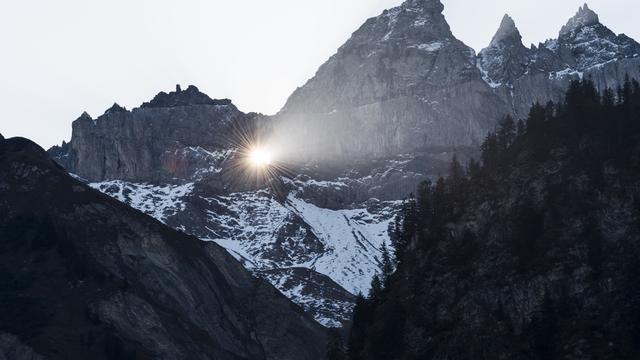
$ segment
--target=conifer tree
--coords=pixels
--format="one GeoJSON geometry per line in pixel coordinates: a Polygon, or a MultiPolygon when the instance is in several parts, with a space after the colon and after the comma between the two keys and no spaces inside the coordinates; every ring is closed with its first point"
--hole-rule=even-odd
{"type": "Polygon", "coordinates": [[[503,153],[511,146],[516,134],[516,125],[514,120],[509,114],[500,121],[496,135],[497,135],[497,142],[499,150],[503,153]]]}
{"type": "Polygon", "coordinates": [[[386,284],[389,277],[393,272],[394,270],[394,266],[391,259],[388,249],[385,243],[384,244],[383,242],[381,251],[382,255],[382,280],[383,284],[386,284]]]}
{"type": "Polygon", "coordinates": [[[346,360],[346,355],[342,338],[338,329],[333,328],[328,331],[327,351],[326,360],[346,360]]]}
{"type": "Polygon", "coordinates": [[[481,146],[481,158],[484,166],[488,168],[492,168],[492,167],[496,166],[497,161],[498,157],[498,144],[497,137],[495,133],[489,133],[486,137],[484,141],[481,146]]]}
{"type": "Polygon", "coordinates": [[[464,169],[457,159],[457,157],[454,153],[450,167],[450,172],[447,180],[448,190],[450,197],[450,205],[454,214],[462,211],[463,204],[463,200],[465,196],[465,189],[467,181],[465,171],[464,169]]]}
{"type": "Polygon", "coordinates": [[[382,282],[379,276],[375,275],[372,280],[371,284],[371,288],[369,293],[368,300],[372,301],[374,303],[378,301],[382,293],[383,287],[382,282]]]}
{"type": "Polygon", "coordinates": [[[524,136],[526,132],[526,125],[524,121],[523,120],[519,120],[517,123],[516,130],[516,138],[518,138],[524,136]]]}

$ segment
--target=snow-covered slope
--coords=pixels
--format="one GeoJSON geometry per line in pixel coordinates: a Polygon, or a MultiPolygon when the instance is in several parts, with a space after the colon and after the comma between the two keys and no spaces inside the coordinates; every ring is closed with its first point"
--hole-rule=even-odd
{"type": "Polygon", "coordinates": [[[383,245],[391,247],[389,236],[395,211],[400,204],[396,202],[382,203],[377,212],[371,213],[367,208],[362,208],[347,210],[332,210],[320,208],[303,200],[298,198],[294,195],[290,195],[287,200],[285,206],[304,221],[308,225],[315,236],[320,240],[324,247],[324,252],[301,265],[326,275],[330,277],[353,294],[361,293],[365,294],[369,292],[371,279],[378,273],[381,265],[380,251],[383,245]]]}
{"type": "Polygon", "coordinates": [[[97,183],[91,183],[90,186],[119,200],[159,220],[164,222],[167,217],[174,215],[178,212],[184,210],[185,205],[183,198],[192,192],[194,184],[190,183],[182,185],[172,185],[156,186],[148,184],[137,184],[116,180],[97,183]]]}
{"type": "MultiPolygon", "coordinates": [[[[300,198],[304,184],[287,180],[292,189],[284,201],[278,201],[269,190],[258,190],[219,196],[200,196],[194,189],[194,184],[160,186],[119,181],[92,183],[91,186],[160,220],[207,241],[214,241],[225,248],[255,274],[268,280],[287,296],[315,316],[318,321],[327,326],[340,326],[341,322],[348,319],[355,293],[368,293],[371,280],[380,270],[382,245],[392,248],[389,232],[401,201],[372,201],[350,209],[333,210],[319,207],[300,198]],[[193,212],[204,214],[204,220],[190,222],[183,220],[193,212]]],[[[333,186],[331,182],[310,181],[315,186],[333,186]]]]}

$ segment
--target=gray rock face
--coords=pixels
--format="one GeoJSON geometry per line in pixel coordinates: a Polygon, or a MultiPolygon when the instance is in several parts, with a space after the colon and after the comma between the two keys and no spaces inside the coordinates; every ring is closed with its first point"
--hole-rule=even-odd
{"type": "Polygon", "coordinates": [[[176,91],[169,93],[161,92],[157,95],[149,102],[142,104],[141,108],[159,108],[176,107],[194,105],[212,105],[227,106],[232,104],[230,99],[225,99],[215,100],[199,91],[199,89],[193,85],[190,85],[184,92],[178,84],[176,87],[176,91]]]}
{"type": "Polygon", "coordinates": [[[561,28],[560,33],[561,36],[570,34],[575,32],[583,27],[592,26],[599,24],[599,16],[585,4],[584,6],[580,7],[578,11],[574,17],[570,19],[566,25],[561,28]]]}
{"type": "Polygon", "coordinates": [[[95,120],[86,112],[73,123],[72,141],[63,149],[58,147],[51,150],[61,164],[71,172],[91,181],[99,181],[109,179],[124,179],[138,181],[165,182],[179,182],[199,178],[209,172],[215,172],[226,153],[233,145],[229,134],[237,127],[250,120],[254,115],[241,113],[229,100],[213,100],[198,91],[196,87],[190,86],[187,90],[158,95],[151,101],[130,112],[116,104],[95,120]]]}
{"type": "Polygon", "coordinates": [[[13,334],[28,347],[24,347],[10,337],[0,335],[0,354],[22,354],[16,359],[39,359],[34,352],[48,358],[83,359],[143,358],[166,359],[320,359],[324,354],[324,329],[265,281],[255,278],[222,248],[176,231],[141,213],[73,179],[51,161],[43,150],[26,139],[0,140],[0,233],[0,295],[3,300],[3,315],[0,319],[0,331],[13,334]]]}
{"type": "Polygon", "coordinates": [[[318,71],[314,77],[293,93],[278,116],[281,125],[275,129],[276,135],[280,129],[283,133],[280,138],[303,156],[347,159],[362,156],[381,156],[413,151],[428,146],[477,144],[496,118],[509,110],[485,82],[476,66],[475,52],[453,36],[442,14],[443,6],[438,0],[420,1],[407,1],[403,4],[367,21],[318,71]],[[286,134],[296,134],[291,141],[286,134]]]}
{"type": "Polygon", "coordinates": [[[524,47],[522,43],[522,37],[511,17],[506,14],[499,28],[488,47],[481,52],[478,59],[479,67],[483,72],[485,80],[492,86],[498,86],[501,84],[520,77],[526,72],[530,59],[530,50],[524,47]]]}

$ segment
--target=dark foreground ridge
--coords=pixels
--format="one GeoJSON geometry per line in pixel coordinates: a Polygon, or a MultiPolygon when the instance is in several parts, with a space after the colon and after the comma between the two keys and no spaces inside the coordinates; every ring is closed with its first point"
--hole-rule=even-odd
{"type": "Polygon", "coordinates": [[[29,140],[18,138],[0,139],[0,250],[0,357],[14,360],[33,359],[320,359],[324,354],[324,330],[270,285],[253,277],[223,249],[166,227],[159,222],[75,180],[49,158],[45,151],[29,140]]]}

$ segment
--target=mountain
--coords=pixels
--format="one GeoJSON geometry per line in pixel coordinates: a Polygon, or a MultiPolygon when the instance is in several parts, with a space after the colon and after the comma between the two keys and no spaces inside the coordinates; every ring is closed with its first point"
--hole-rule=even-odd
{"type": "Polygon", "coordinates": [[[435,180],[448,172],[453,153],[461,163],[479,155],[478,146],[506,113],[523,119],[533,103],[561,99],[571,80],[591,76],[599,90],[623,84],[626,75],[638,76],[637,42],[623,35],[615,35],[599,22],[598,16],[585,5],[560,32],[559,38],[531,48],[524,47],[515,22],[506,15],[489,46],[478,54],[453,36],[442,13],[443,6],[439,0],[410,0],[365,22],[307,83],[293,93],[280,113],[273,117],[241,112],[228,100],[213,100],[193,86],[158,95],[131,111],[115,105],[95,119],[85,113],[73,123],[72,141],[48,150],[57,162],[85,183],[181,231],[221,245],[255,275],[264,278],[326,326],[340,326],[349,321],[356,295],[370,292],[372,278],[382,271],[382,249],[392,247],[395,222],[403,200],[425,179],[435,180]],[[259,145],[272,150],[276,161],[267,171],[257,169],[248,162],[248,150],[259,145]]]}
{"type": "Polygon", "coordinates": [[[405,206],[398,246],[398,271],[379,282],[368,299],[359,298],[348,349],[351,359],[634,359],[640,355],[640,285],[637,266],[640,246],[640,85],[637,81],[625,83],[619,99],[610,91],[601,97],[592,81],[573,81],[563,102],[557,105],[534,106],[525,122],[503,121],[482,145],[483,165],[473,164],[466,170],[454,162],[450,176],[435,183],[426,182],[419,187],[416,198],[405,206]]]}
{"type": "Polygon", "coordinates": [[[634,78],[640,77],[640,44],[623,34],[618,36],[601,23],[597,14],[585,4],[577,13],[560,31],[557,39],[550,40],[530,48],[525,48],[521,41],[521,36],[512,19],[506,16],[490,45],[478,54],[478,67],[483,73],[485,79],[506,102],[511,105],[511,113],[518,118],[526,117],[529,107],[536,102],[544,103],[561,99],[570,81],[583,78],[592,78],[600,91],[622,85],[627,75],[634,78]]]}
{"type": "Polygon", "coordinates": [[[476,53],[454,36],[442,13],[444,8],[439,0],[408,0],[398,7],[384,11],[382,15],[367,20],[327,62],[321,66],[313,78],[293,93],[277,117],[283,124],[280,128],[286,134],[296,134],[296,148],[307,157],[346,158],[396,155],[434,146],[478,145],[496,119],[509,111],[508,106],[485,82],[476,66],[476,53]]]}
{"type": "Polygon", "coordinates": [[[505,15],[498,30],[491,41],[490,45],[479,53],[479,67],[483,72],[485,80],[494,88],[500,87],[504,83],[506,84],[520,77],[527,72],[527,66],[531,60],[530,49],[527,49],[522,43],[522,37],[513,19],[509,16],[505,15]]]}
{"type": "Polygon", "coordinates": [[[436,146],[478,145],[506,112],[517,118],[525,117],[532,103],[560,100],[570,81],[584,77],[592,77],[600,90],[621,85],[627,75],[634,77],[640,76],[640,45],[625,35],[616,35],[599,21],[597,14],[585,5],[560,31],[558,39],[550,40],[536,47],[526,48],[512,19],[506,15],[489,46],[478,54],[453,36],[442,12],[443,6],[439,0],[407,0],[403,4],[367,21],[317,72],[315,76],[291,95],[278,117],[283,124],[275,134],[282,139],[293,132],[300,141],[294,145],[303,158],[325,157],[329,159],[396,155],[436,146]]]}
{"type": "Polygon", "coordinates": [[[11,359],[318,359],[324,355],[324,329],[266,282],[253,277],[221,247],[178,232],[74,179],[50,159],[45,151],[26,139],[16,138],[4,140],[0,138],[0,251],[0,301],[2,308],[0,319],[0,357],[11,359]]]}

